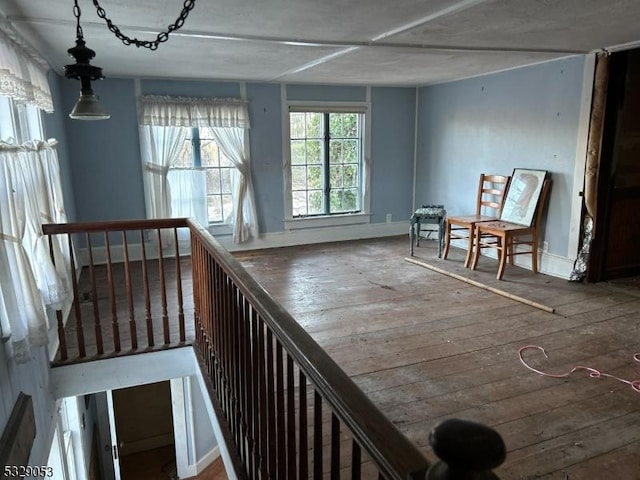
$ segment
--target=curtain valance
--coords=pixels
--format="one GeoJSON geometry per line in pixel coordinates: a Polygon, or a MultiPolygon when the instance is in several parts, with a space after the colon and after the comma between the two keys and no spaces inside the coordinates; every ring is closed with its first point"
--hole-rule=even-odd
{"type": "Polygon", "coordinates": [[[246,129],[250,128],[247,102],[241,99],[229,98],[204,98],[157,96],[143,96],[138,98],[138,121],[139,125],[186,127],[230,127],[246,129]]]}
{"type": "Polygon", "coordinates": [[[54,111],[51,93],[47,80],[46,74],[48,67],[45,62],[36,57],[34,53],[16,36],[4,30],[0,30],[0,95],[11,98],[16,101],[31,104],[42,110],[50,113],[54,111]]]}

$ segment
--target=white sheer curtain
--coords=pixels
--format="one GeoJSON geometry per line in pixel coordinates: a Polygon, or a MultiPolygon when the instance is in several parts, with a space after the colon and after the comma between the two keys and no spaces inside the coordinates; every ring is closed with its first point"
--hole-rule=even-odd
{"type": "Polygon", "coordinates": [[[30,346],[47,344],[48,322],[45,308],[60,309],[69,296],[69,273],[66,268],[69,252],[62,242],[54,242],[53,247],[56,265],[51,260],[48,242],[42,233],[41,221],[66,222],[62,200],[58,160],[54,147],[57,142],[53,140],[48,142],[34,141],[19,145],[0,142],[0,185],[5,186],[0,191],[0,280],[0,318],[3,338],[9,338],[14,358],[18,362],[30,361],[30,346]]]}
{"type": "Polygon", "coordinates": [[[211,128],[212,135],[221,150],[230,160],[238,171],[233,187],[234,219],[233,242],[238,243],[246,241],[253,237],[257,236],[257,217],[248,155],[244,147],[244,130],[239,128],[225,127],[211,128]]]}
{"type": "Polygon", "coordinates": [[[8,31],[0,30],[0,95],[12,98],[17,101],[31,104],[47,112],[53,112],[53,104],[50,89],[46,78],[47,66],[46,62],[35,55],[20,38],[8,31]]]}
{"type": "MultiPolygon", "coordinates": [[[[207,225],[206,182],[205,173],[203,170],[181,169],[171,169],[168,174],[168,181],[171,193],[171,212],[173,217],[191,217],[203,225],[207,225]]],[[[188,229],[180,229],[178,233],[179,240],[186,240],[190,239],[188,229]]]]}
{"type": "MultiPolygon", "coordinates": [[[[253,236],[257,236],[257,219],[251,174],[249,154],[244,147],[244,130],[250,128],[247,104],[244,100],[234,99],[196,98],[157,96],[144,96],[139,98],[139,129],[155,127],[210,127],[215,133],[216,142],[235,166],[238,174],[233,194],[234,207],[233,242],[237,243],[245,241],[253,236]]],[[[162,190],[157,185],[151,185],[155,189],[153,197],[166,198],[168,189],[162,190]]],[[[141,141],[144,160],[146,145],[141,133],[141,141]]],[[[147,202],[152,199],[147,195],[147,202]]],[[[171,205],[171,198],[167,202],[171,205]]]]}
{"type": "Polygon", "coordinates": [[[171,218],[171,194],[167,175],[171,166],[178,160],[180,151],[186,138],[187,132],[184,128],[165,126],[141,125],[139,129],[143,167],[143,173],[147,218],[171,218]]]}

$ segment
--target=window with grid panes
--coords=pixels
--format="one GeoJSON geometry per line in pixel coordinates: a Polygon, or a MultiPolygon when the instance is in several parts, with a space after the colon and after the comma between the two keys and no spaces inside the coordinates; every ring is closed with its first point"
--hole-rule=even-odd
{"type": "Polygon", "coordinates": [[[291,180],[291,213],[293,218],[340,214],[358,213],[362,212],[363,124],[363,114],[358,112],[345,112],[291,111],[289,115],[290,128],[291,180]]]}
{"type": "Polygon", "coordinates": [[[203,171],[205,175],[207,216],[209,223],[229,223],[233,212],[232,189],[232,178],[235,167],[219,148],[211,133],[211,128],[203,127],[201,128],[190,128],[177,162],[171,169],[198,170],[203,171]]]}

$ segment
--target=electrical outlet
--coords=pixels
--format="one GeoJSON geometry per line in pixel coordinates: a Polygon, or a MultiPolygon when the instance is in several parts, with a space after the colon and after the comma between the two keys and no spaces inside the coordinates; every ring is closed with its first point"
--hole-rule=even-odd
{"type": "Polygon", "coordinates": [[[391,223],[392,219],[392,215],[391,213],[387,213],[386,216],[386,223],[391,223]]]}
{"type": "Polygon", "coordinates": [[[548,241],[543,241],[543,246],[542,246],[543,248],[542,249],[544,253],[547,253],[548,251],[548,246],[549,248],[548,241]]]}

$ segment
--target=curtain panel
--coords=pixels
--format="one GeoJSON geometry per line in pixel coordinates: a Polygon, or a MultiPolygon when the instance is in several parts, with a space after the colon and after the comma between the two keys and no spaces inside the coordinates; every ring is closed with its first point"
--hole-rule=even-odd
{"type": "Polygon", "coordinates": [[[54,111],[52,97],[46,76],[48,68],[47,64],[36,56],[18,37],[4,30],[0,30],[0,95],[8,97],[20,102],[31,104],[42,110],[50,113],[54,111]]]}
{"type": "MultiPolygon", "coordinates": [[[[245,132],[250,126],[247,102],[241,99],[225,98],[201,98],[158,96],[143,96],[138,99],[138,109],[142,156],[144,168],[145,191],[148,218],[161,218],[172,214],[171,205],[176,203],[177,199],[172,199],[171,185],[167,178],[169,168],[177,161],[177,152],[185,137],[180,142],[175,131],[180,130],[186,136],[186,128],[200,127],[210,127],[219,147],[234,165],[237,173],[233,190],[233,243],[244,242],[257,235],[257,218],[251,174],[250,159],[245,144],[245,132]],[[163,146],[162,137],[169,135],[176,138],[170,149],[163,146]]],[[[200,207],[194,206],[193,211],[199,211],[200,207]]]]}
{"type": "Polygon", "coordinates": [[[0,190],[0,324],[3,339],[9,339],[12,353],[18,363],[29,361],[31,345],[46,345],[48,328],[47,307],[54,310],[61,309],[70,298],[69,246],[65,238],[54,239],[52,247],[55,263],[51,259],[49,244],[42,232],[41,224],[50,222],[65,223],[67,219],[64,209],[58,161],[55,149],[56,140],[44,141],[33,141],[18,145],[0,142],[0,185],[7,187],[0,190]]]}

